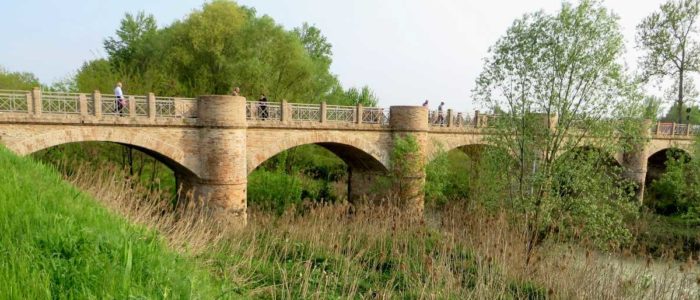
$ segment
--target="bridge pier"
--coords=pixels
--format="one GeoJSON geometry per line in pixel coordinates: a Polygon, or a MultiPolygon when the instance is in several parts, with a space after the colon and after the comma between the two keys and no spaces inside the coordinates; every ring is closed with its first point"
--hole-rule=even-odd
{"type": "Polygon", "coordinates": [[[196,199],[204,199],[212,210],[214,216],[229,225],[244,226],[247,221],[247,204],[246,197],[247,181],[246,158],[246,99],[238,96],[199,96],[198,101],[198,117],[199,137],[200,171],[199,178],[190,178],[181,186],[191,188],[196,199]]]}
{"type": "MultiPolygon", "coordinates": [[[[636,184],[635,195],[636,198],[642,205],[644,196],[647,171],[648,159],[647,149],[649,142],[644,142],[643,144],[635,145],[633,149],[625,152],[622,155],[623,176],[636,184]]],[[[651,124],[651,120],[643,120],[642,130],[644,138],[649,139],[651,138],[651,134],[650,130],[651,124]]]]}
{"type": "MultiPolygon", "coordinates": [[[[424,205],[426,172],[425,168],[427,159],[429,122],[428,121],[428,111],[425,107],[415,106],[392,106],[390,109],[390,125],[394,142],[400,138],[404,138],[409,135],[414,136],[419,150],[414,153],[408,153],[403,159],[407,160],[399,174],[393,174],[402,177],[395,179],[401,184],[398,188],[399,204],[404,206],[407,210],[422,216],[424,205]]],[[[397,162],[392,161],[392,169],[397,162]]]]}

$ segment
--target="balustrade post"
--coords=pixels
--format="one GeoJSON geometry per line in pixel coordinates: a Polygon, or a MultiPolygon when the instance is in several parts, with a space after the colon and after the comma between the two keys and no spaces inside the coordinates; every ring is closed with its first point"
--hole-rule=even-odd
{"type": "Polygon", "coordinates": [[[675,136],[675,132],[676,124],[674,121],[672,124],[671,130],[672,128],[671,132],[671,136],[675,136]]]}
{"type": "Polygon", "coordinates": [[[93,93],[94,109],[94,113],[96,117],[101,117],[102,115],[101,94],[99,90],[95,90],[93,93]]]}
{"type": "Polygon", "coordinates": [[[447,112],[447,127],[453,127],[454,125],[453,115],[453,111],[452,109],[448,109],[447,112]]]}
{"type": "Polygon", "coordinates": [[[652,134],[657,135],[659,134],[659,130],[661,129],[660,124],[661,126],[661,122],[659,121],[657,121],[656,128],[652,133],[652,134]]]}
{"type": "Polygon", "coordinates": [[[479,110],[475,110],[474,121],[474,127],[480,127],[480,112],[479,110]]]}
{"type": "Polygon", "coordinates": [[[689,136],[690,134],[690,128],[691,126],[689,122],[686,127],[686,129],[685,136],[689,136]]]}
{"type": "Polygon", "coordinates": [[[326,101],[324,101],[321,103],[320,110],[320,122],[322,123],[326,123],[327,121],[327,105],[326,101]]]}
{"type": "Polygon", "coordinates": [[[34,115],[39,116],[42,114],[42,95],[41,91],[38,87],[34,87],[31,92],[32,99],[33,103],[33,111],[34,115]]]}
{"type": "Polygon", "coordinates": [[[356,120],[355,120],[357,124],[362,124],[363,108],[362,104],[360,103],[357,104],[356,113],[356,120]]]}
{"type": "Polygon", "coordinates": [[[281,115],[280,113],[281,122],[287,122],[291,120],[291,117],[289,104],[286,99],[285,101],[284,98],[281,103],[281,115]]]}
{"type": "Polygon", "coordinates": [[[134,96],[129,96],[128,99],[128,104],[129,116],[131,117],[135,117],[137,116],[136,111],[136,100],[134,96]]]}
{"type": "Polygon", "coordinates": [[[87,116],[88,114],[88,108],[87,97],[85,94],[81,93],[78,95],[79,103],[80,116],[87,116]]]}
{"type": "Polygon", "coordinates": [[[148,111],[148,118],[151,120],[155,120],[156,116],[156,101],[155,94],[151,92],[147,95],[148,111]]]}

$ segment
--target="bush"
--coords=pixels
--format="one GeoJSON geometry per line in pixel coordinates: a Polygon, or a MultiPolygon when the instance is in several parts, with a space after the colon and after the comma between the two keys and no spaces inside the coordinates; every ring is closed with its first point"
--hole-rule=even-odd
{"type": "Polygon", "coordinates": [[[304,191],[302,183],[296,176],[290,175],[280,171],[270,171],[262,169],[254,171],[249,175],[248,180],[247,198],[249,203],[256,206],[264,210],[273,210],[279,213],[283,212],[289,207],[300,204],[302,200],[302,192],[304,191]]]}

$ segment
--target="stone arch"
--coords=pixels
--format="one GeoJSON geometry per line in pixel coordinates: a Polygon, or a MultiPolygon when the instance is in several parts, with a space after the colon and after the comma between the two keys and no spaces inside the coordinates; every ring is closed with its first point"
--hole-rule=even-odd
{"type": "Polygon", "coordinates": [[[429,163],[437,157],[441,153],[446,153],[456,149],[460,149],[474,145],[481,147],[492,146],[481,134],[430,134],[432,135],[429,142],[427,157],[427,163],[429,163]]]}
{"type": "MultiPolygon", "coordinates": [[[[503,149],[499,147],[482,140],[477,140],[472,142],[464,144],[453,143],[449,144],[449,147],[445,147],[441,144],[435,143],[427,158],[426,164],[430,163],[441,153],[446,153],[457,150],[457,151],[461,151],[470,157],[474,162],[479,161],[482,156],[484,151],[489,148],[494,149],[503,149]]],[[[513,154],[509,154],[512,158],[513,158],[513,154]]]]}
{"type": "Polygon", "coordinates": [[[386,145],[383,146],[361,138],[343,134],[325,136],[311,133],[307,135],[293,139],[285,138],[280,138],[280,143],[263,145],[249,148],[248,153],[247,172],[249,174],[264,162],[278,154],[295,147],[310,144],[315,144],[325,148],[339,157],[352,169],[379,172],[386,172],[389,168],[389,152],[386,145]]]}
{"type": "Polygon", "coordinates": [[[675,152],[686,155],[689,158],[691,158],[691,153],[684,149],[679,147],[669,147],[665,148],[659,149],[651,153],[647,158],[647,170],[645,182],[648,186],[655,180],[659,178],[666,170],[666,162],[668,159],[668,155],[674,155],[671,153],[675,152]]]}
{"type": "Polygon", "coordinates": [[[193,175],[198,175],[198,166],[196,158],[188,157],[184,151],[164,141],[160,138],[152,135],[140,132],[134,134],[133,132],[122,128],[77,128],[79,129],[61,130],[53,130],[24,139],[16,143],[12,143],[5,145],[11,150],[20,155],[27,155],[48,148],[64,144],[84,142],[109,142],[133,146],[137,149],[155,158],[165,164],[177,173],[193,175]]]}

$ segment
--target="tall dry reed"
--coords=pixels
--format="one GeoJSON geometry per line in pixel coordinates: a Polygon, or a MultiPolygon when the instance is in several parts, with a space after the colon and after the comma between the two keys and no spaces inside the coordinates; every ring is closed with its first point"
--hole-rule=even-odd
{"type": "Polygon", "coordinates": [[[421,219],[388,205],[351,207],[348,203],[313,205],[293,209],[281,216],[251,209],[248,227],[239,230],[223,231],[208,215],[202,205],[194,202],[173,208],[160,193],[143,188],[132,180],[125,180],[118,169],[95,170],[79,166],[67,180],[92,195],[108,207],[134,222],[158,230],[174,249],[197,256],[219,276],[235,282],[241,294],[253,297],[323,299],[331,297],[352,298],[419,298],[423,299],[466,298],[489,299],[493,298],[638,299],[686,299],[698,297],[698,271],[694,260],[679,264],[615,256],[588,250],[577,245],[558,242],[554,239],[542,241],[536,248],[532,262],[526,265],[524,222],[505,212],[491,213],[481,209],[450,206],[440,210],[430,211],[421,219]]]}

